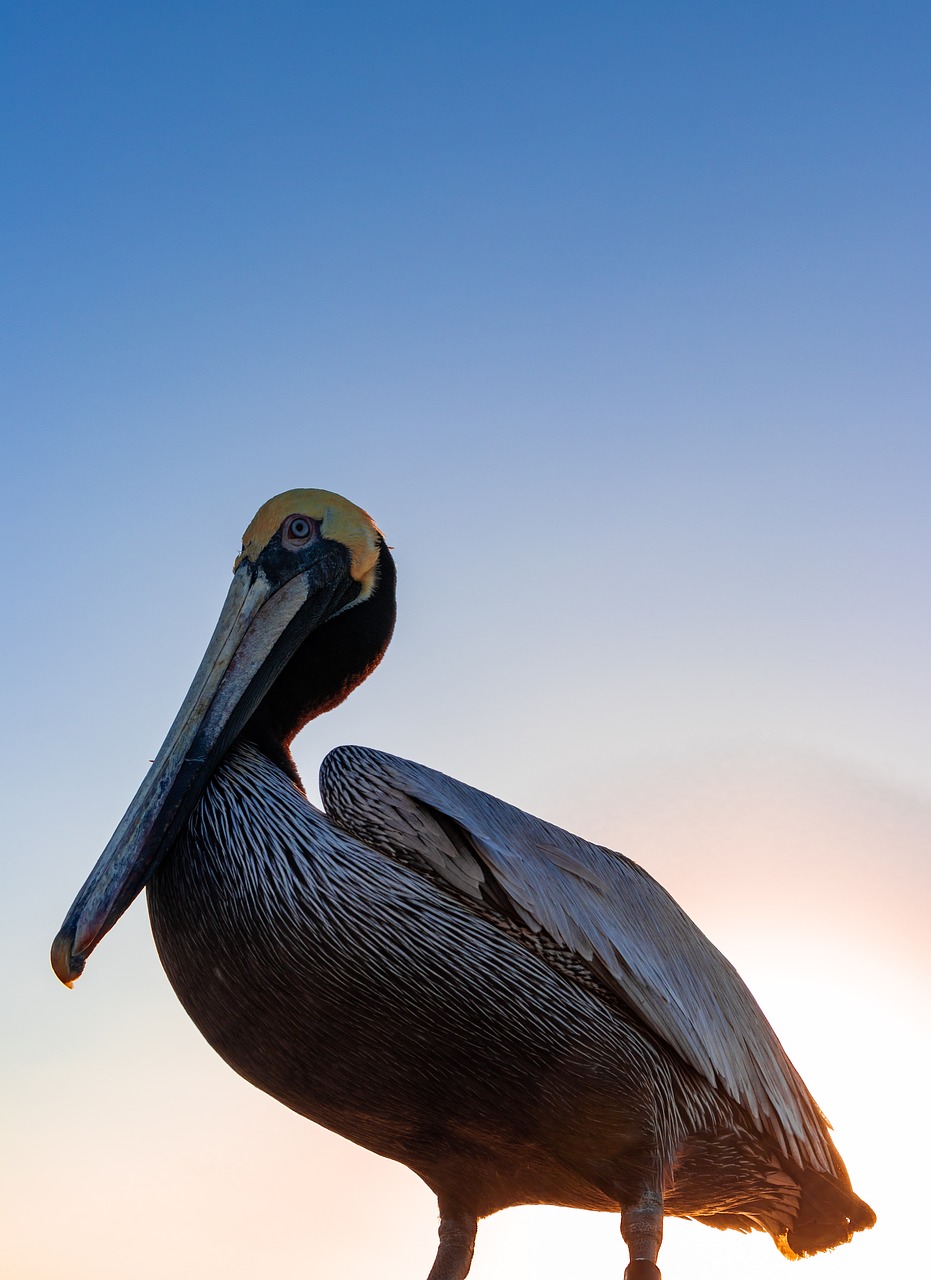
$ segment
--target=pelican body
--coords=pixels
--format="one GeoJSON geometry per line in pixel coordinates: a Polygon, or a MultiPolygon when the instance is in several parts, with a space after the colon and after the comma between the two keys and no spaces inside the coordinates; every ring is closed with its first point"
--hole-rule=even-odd
{"type": "Polygon", "coordinates": [[[395,617],[394,562],[376,526],[360,508],[325,490],[292,490],[264,504],[246,531],[227,601],[194,683],[149,774],[66,918],[52,949],[54,971],[71,986],[100,939],[145,885],[156,946],[174,991],[206,1039],[236,1072],[302,1115],[415,1171],[437,1193],[440,1245],[428,1280],[462,1280],[468,1274],[478,1219],[513,1204],[548,1203],[618,1213],[630,1256],[626,1280],[657,1280],[663,1217],[675,1213],[718,1227],[766,1231],[790,1259],[834,1247],[874,1222],[872,1210],[854,1194],[823,1117],[737,973],[656,882],[630,861],[423,766],[355,746],[333,750],[321,766],[322,813],[307,801],[288,746],[304,723],[341,702],[378,664],[390,639],[395,617]]]}

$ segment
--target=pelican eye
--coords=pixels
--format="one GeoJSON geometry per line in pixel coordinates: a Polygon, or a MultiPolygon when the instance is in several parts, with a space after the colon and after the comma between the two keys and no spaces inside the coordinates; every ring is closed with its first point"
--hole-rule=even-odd
{"type": "Polygon", "coordinates": [[[312,540],[318,532],[318,523],[304,516],[298,515],[292,515],[285,520],[281,528],[281,540],[284,547],[293,550],[302,547],[312,540]]]}

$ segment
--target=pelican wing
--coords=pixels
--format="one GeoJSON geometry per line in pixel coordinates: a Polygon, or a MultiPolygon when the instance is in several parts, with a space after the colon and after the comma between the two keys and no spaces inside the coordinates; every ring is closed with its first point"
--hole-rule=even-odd
{"type": "Polygon", "coordinates": [[[794,1162],[832,1174],[837,1172],[825,1121],[750,992],[733,967],[657,882],[625,856],[591,843],[441,773],[391,755],[355,746],[333,750],[321,766],[320,791],[328,814],[344,828],[383,851],[428,868],[461,893],[502,903],[527,929],[543,933],[581,959],[653,1031],[709,1082],[729,1094],[794,1162]]]}

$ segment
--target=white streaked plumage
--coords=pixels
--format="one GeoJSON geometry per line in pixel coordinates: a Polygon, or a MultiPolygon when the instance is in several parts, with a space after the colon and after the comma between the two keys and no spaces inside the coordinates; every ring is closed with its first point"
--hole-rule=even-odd
{"type": "Polygon", "coordinates": [[[767,1231],[788,1258],[818,1253],[871,1226],[875,1215],[854,1193],[825,1121],[739,976],[661,887],[633,863],[434,771],[378,752],[342,747],[326,758],[321,772],[322,814],[304,796],[289,748],[303,724],[337,705],[374,670],[389,643],[395,618],[395,569],[391,552],[366,512],[327,491],[299,489],[270,499],[247,528],[229,594],[195,682],[149,775],[66,916],[51,949],[54,972],[71,986],[91,953],[145,883],[156,944],[169,979],[204,1037],[239,1074],[301,1114],[411,1168],[437,1193],[440,1244],[428,1280],[466,1280],[479,1219],[514,1204],[549,1203],[617,1213],[630,1256],[625,1280],[657,1280],[664,1215],[690,1216],[717,1228],[767,1231]]]}
{"type": "Polygon", "coordinates": [[[758,1005],[733,967],[654,878],[625,856],[589,842],[435,770],[371,749],[344,746],[329,754],[321,769],[321,791],[327,811],[345,828],[389,851],[402,847],[421,855],[448,883],[478,898],[483,877],[490,876],[523,922],[536,933],[541,930],[577,956],[689,1064],[741,1105],[791,1159],[833,1175],[838,1171],[825,1138],[826,1122],[758,1005]],[[430,811],[452,818],[466,839],[454,844],[430,811]]]}

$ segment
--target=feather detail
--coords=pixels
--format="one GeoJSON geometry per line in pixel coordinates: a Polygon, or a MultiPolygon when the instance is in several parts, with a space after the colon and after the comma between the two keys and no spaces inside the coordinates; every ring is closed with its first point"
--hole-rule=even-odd
{"type": "Polygon", "coordinates": [[[425,860],[443,879],[473,896],[493,886],[527,930],[544,934],[584,962],[649,1028],[707,1080],[737,1102],[795,1165],[847,1178],[828,1136],[829,1127],[759,1007],[734,968],[652,876],[623,855],[591,843],[432,769],[374,750],[344,746],[330,753],[321,767],[321,792],[328,814],[348,830],[390,853],[400,846],[425,860]],[[449,823],[455,824],[459,841],[450,838],[449,823]],[[442,829],[435,815],[446,819],[442,829]]]}

